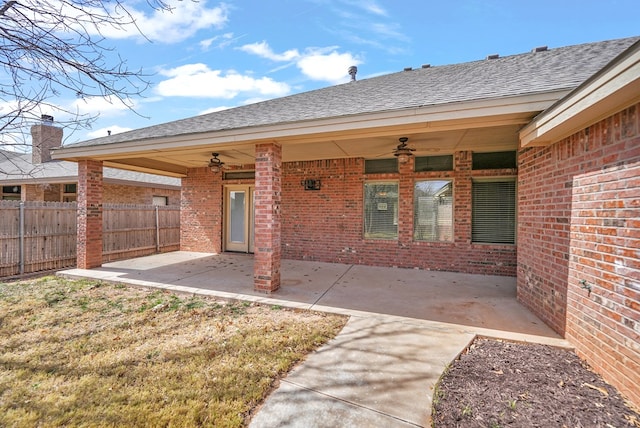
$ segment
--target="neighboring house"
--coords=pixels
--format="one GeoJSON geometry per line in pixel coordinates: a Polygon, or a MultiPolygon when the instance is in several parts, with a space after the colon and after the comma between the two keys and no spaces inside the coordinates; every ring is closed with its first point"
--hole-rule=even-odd
{"type": "Polygon", "coordinates": [[[640,406],[640,266],[638,250],[640,246],[640,38],[630,38],[551,49],[537,48],[529,53],[459,64],[421,68],[344,84],[78,143],[54,152],[55,158],[79,162],[80,206],[88,209],[78,218],[84,231],[78,242],[78,267],[89,268],[101,264],[99,238],[100,210],[88,210],[98,204],[104,163],[182,178],[181,249],[189,251],[238,251],[254,253],[254,288],[273,293],[280,287],[280,267],[282,258],[517,276],[518,299],[574,344],[580,353],[636,404],[640,406]]]}
{"type": "MultiPolygon", "coordinates": [[[[50,154],[51,148],[60,147],[62,142],[63,130],[53,125],[53,119],[49,116],[45,116],[40,124],[32,126],[32,152],[24,154],[0,149],[0,200],[44,201],[49,202],[74,202],[77,198],[78,165],[74,162],[52,160],[50,154]]],[[[180,179],[158,175],[113,168],[104,168],[103,203],[173,205],[180,205],[180,179]]]]}

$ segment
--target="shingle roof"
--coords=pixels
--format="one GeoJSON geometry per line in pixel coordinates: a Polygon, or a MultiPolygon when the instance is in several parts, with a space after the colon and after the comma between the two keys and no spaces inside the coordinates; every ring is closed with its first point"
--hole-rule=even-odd
{"type": "MultiPolygon", "coordinates": [[[[53,180],[58,181],[67,178],[71,181],[76,181],[78,174],[78,166],[77,162],[59,161],[53,161],[37,164],[31,163],[31,153],[23,154],[0,149],[0,183],[9,181],[16,182],[28,182],[53,180]]],[[[180,186],[180,180],[176,178],[112,168],[105,167],[103,171],[105,180],[129,181],[133,185],[180,186]]]]}
{"type": "Polygon", "coordinates": [[[640,38],[634,37],[558,48],[541,51],[465,63],[424,68],[390,74],[334,86],[157,125],[74,144],[68,147],[88,146],[144,140],[156,138],[244,128],[390,111],[456,102],[462,102],[573,89],[604,66],[640,38]]]}

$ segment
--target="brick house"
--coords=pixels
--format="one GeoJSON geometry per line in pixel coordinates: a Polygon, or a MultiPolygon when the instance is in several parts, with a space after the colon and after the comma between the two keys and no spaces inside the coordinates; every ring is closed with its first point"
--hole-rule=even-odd
{"type": "Polygon", "coordinates": [[[630,38],[551,49],[541,47],[524,54],[451,65],[413,69],[159,125],[79,143],[54,152],[55,158],[79,162],[79,203],[84,231],[78,245],[78,266],[89,268],[100,264],[99,232],[103,163],[181,177],[181,250],[210,252],[237,251],[254,253],[254,285],[257,290],[276,292],[280,285],[280,265],[282,258],[517,276],[518,299],[560,334],[568,338],[588,361],[636,404],[640,405],[640,268],[638,249],[640,244],[640,38],[630,38]]]}
{"type": "MultiPolygon", "coordinates": [[[[31,127],[32,151],[26,154],[0,149],[0,200],[13,200],[51,202],[72,202],[77,200],[78,166],[75,162],[51,160],[51,150],[62,145],[63,129],[54,125],[53,120],[50,116],[43,116],[42,122],[31,127]]],[[[103,203],[135,204],[178,205],[180,201],[180,183],[178,179],[159,175],[113,168],[104,168],[103,203]]]]}

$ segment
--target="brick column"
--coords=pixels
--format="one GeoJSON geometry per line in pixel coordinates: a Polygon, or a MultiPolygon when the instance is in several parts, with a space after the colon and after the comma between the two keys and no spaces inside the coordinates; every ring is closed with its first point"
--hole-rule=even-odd
{"type": "Polygon", "coordinates": [[[398,162],[399,171],[398,220],[398,244],[401,249],[410,249],[413,241],[413,229],[414,209],[413,205],[414,185],[414,165],[415,159],[412,155],[406,162],[398,162]]]}
{"type": "Polygon", "coordinates": [[[102,217],[103,179],[102,161],[84,160],[78,162],[77,208],[78,212],[77,227],[77,268],[88,269],[101,266],[102,262],[102,234],[103,230],[102,217]]]}
{"type": "Polygon", "coordinates": [[[255,209],[254,290],[269,293],[276,291],[280,286],[281,277],[280,273],[281,259],[281,189],[282,185],[281,172],[282,149],[279,144],[256,144],[255,209]]]}
{"type": "Polygon", "coordinates": [[[455,235],[454,239],[457,244],[471,244],[472,236],[472,214],[471,210],[472,202],[472,151],[455,152],[454,157],[456,176],[454,183],[454,206],[455,218],[454,231],[455,235]]]}

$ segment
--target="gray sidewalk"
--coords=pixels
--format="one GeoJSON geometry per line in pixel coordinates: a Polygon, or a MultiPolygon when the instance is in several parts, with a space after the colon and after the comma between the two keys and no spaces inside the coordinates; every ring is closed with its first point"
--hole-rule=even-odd
{"type": "Polygon", "coordinates": [[[72,269],[58,273],[65,276],[97,279],[140,286],[162,288],[184,293],[199,294],[350,315],[347,325],[334,339],[309,356],[286,377],[253,418],[251,427],[387,427],[430,426],[431,400],[435,384],[447,365],[478,335],[521,341],[546,343],[561,346],[569,345],[515,300],[515,278],[298,261],[283,260],[281,289],[269,296],[253,291],[253,257],[237,254],[214,255],[201,253],[175,252],[110,263],[92,270],[72,269]]]}
{"type": "Polygon", "coordinates": [[[335,339],[311,355],[282,381],[280,386],[267,400],[264,406],[253,419],[250,427],[401,427],[430,426],[431,397],[435,383],[447,365],[470,343],[475,335],[438,326],[387,317],[351,317],[344,329],[335,339]]]}

